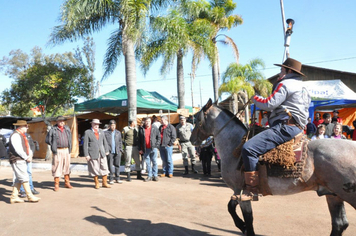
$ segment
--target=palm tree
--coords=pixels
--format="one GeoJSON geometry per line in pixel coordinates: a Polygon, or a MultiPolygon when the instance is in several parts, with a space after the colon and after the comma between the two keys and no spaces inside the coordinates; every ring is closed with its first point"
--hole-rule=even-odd
{"type": "Polygon", "coordinates": [[[228,30],[239,25],[243,22],[241,16],[232,14],[236,7],[236,3],[233,2],[233,0],[211,0],[209,6],[205,8],[201,8],[201,11],[194,11],[198,18],[206,19],[215,27],[215,31],[211,38],[214,45],[214,51],[209,58],[212,68],[213,87],[214,93],[214,100],[216,100],[220,97],[218,95],[218,91],[220,76],[219,55],[218,53],[217,42],[222,42],[222,43],[231,45],[235,55],[236,63],[239,63],[239,55],[238,48],[234,42],[231,38],[224,34],[218,34],[222,30],[228,30]],[[222,36],[224,40],[217,39],[222,36]]]}
{"type": "MultiPolygon", "coordinates": [[[[236,63],[231,63],[227,68],[223,75],[223,83],[219,89],[219,96],[224,92],[232,94],[233,108],[234,115],[237,111],[237,103],[239,102],[245,105],[249,98],[255,93],[257,93],[265,97],[267,97],[271,92],[272,88],[272,84],[268,80],[264,79],[263,74],[259,70],[260,67],[264,68],[264,62],[260,59],[252,59],[249,63],[245,65],[241,65],[236,63]]],[[[245,114],[245,121],[248,122],[248,107],[246,107],[245,114]]]]}
{"type": "Polygon", "coordinates": [[[178,105],[179,108],[184,108],[185,106],[184,96],[185,92],[184,85],[183,58],[189,50],[192,50],[194,55],[192,62],[194,64],[193,69],[199,62],[203,51],[209,52],[209,47],[212,48],[211,44],[207,38],[211,37],[212,29],[211,25],[205,20],[197,19],[199,20],[189,20],[183,17],[182,8],[180,8],[171,10],[167,16],[162,16],[151,18],[151,38],[142,54],[141,60],[143,72],[146,73],[153,62],[161,56],[163,57],[163,64],[161,67],[160,71],[162,75],[166,75],[173,66],[175,59],[177,60],[177,83],[178,105]]]}
{"type": "Polygon", "coordinates": [[[107,0],[66,0],[62,7],[61,18],[62,24],[54,28],[50,38],[50,44],[56,45],[64,42],[68,40],[76,40],[84,38],[88,35],[101,30],[106,26],[111,25],[117,25],[117,29],[113,31],[108,41],[108,46],[103,63],[105,71],[102,80],[106,79],[114,71],[121,56],[124,55],[125,65],[125,71],[128,100],[128,119],[135,119],[137,112],[136,71],[135,66],[135,51],[140,45],[146,23],[146,18],[149,14],[150,10],[155,10],[170,3],[170,1],[156,0],[133,1],[107,0]]]}

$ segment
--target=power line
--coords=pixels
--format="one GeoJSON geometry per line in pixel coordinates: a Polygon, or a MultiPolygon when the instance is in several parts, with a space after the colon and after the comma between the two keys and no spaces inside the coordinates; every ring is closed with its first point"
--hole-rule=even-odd
{"type": "MultiPolygon", "coordinates": [[[[356,57],[347,57],[349,58],[344,58],[336,59],[321,61],[314,62],[304,63],[303,64],[307,65],[324,63],[331,62],[349,60],[356,59],[356,57]]],[[[136,81],[141,83],[154,82],[160,82],[168,80],[176,80],[176,78],[168,78],[164,79],[148,80],[140,81],[136,81]]],[[[125,83],[113,83],[111,84],[102,84],[99,86],[104,86],[121,85],[125,85],[125,83]]],[[[212,74],[205,74],[201,75],[197,75],[194,77],[203,77],[212,76],[212,74]]],[[[276,69],[276,67],[270,67],[266,68],[262,68],[261,70],[265,70],[276,69]]],[[[189,76],[185,76],[184,79],[190,78],[189,76]]]]}

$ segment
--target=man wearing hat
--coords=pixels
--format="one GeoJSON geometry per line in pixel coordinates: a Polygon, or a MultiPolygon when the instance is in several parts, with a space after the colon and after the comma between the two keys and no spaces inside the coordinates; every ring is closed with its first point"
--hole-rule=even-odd
{"type": "Polygon", "coordinates": [[[33,153],[30,147],[26,134],[28,127],[27,122],[23,120],[18,120],[17,123],[12,124],[17,127],[10,137],[9,146],[9,160],[13,170],[16,177],[11,197],[10,198],[10,203],[22,203],[24,202],[18,195],[22,184],[27,196],[29,202],[37,202],[41,199],[34,196],[31,191],[29,184],[29,176],[27,170],[27,162],[32,162],[33,153]]]}
{"type": "Polygon", "coordinates": [[[188,153],[191,160],[192,171],[195,173],[199,173],[198,172],[195,168],[195,162],[196,164],[195,155],[195,147],[191,144],[190,139],[192,132],[194,128],[192,124],[187,122],[186,121],[186,117],[184,116],[180,116],[180,122],[181,123],[176,126],[176,130],[177,138],[179,139],[179,143],[181,147],[181,151],[183,160],[183,164],[185,168],[184,176],[188,174],[188,153]]]}
{"type": "Polygon", "coordinates": [[[109,151],[109,155],[107,155],[108,167],[110,172],[109,177],[109,182],[110,184],[114,184],[114,174],[115,176],[115,181],[118,183],[122,183],[122,181],[120,181],[120,173],[121,153],[123,152],[122,148],[122,144],[121,133],[117,130],[116,129],[116,121],[114,120],[110,120],[109,122],[109,126],[108,130],[104,131],[105,137],[108,145],[109,151]]]}
{"type": "Polygon", "coordinates": [[[73,188],[70,183],[70,165],[71,157],[70,155],[72,147],[72,135],[71,131],[69,127],[65,125],[66,118],[62,116],[58,116],[56,120],[57,123],[51,128],[46,137],[46,143],[50,145],[53,154],[52,161],[52,175],[54,178],[54,191],[58,191],[59,187],[60,177],[64,174],[65,183],[65,187],[71,189],[73,188]]]}
{"type": "Polygon", "coordinates": [[[107,176],[109,172],[108,169],[108,165],[106,156],[109,154],[109,150],[107,142],[105,136],[104,132],[99,128],[100,123],[99,119],[93,119],[91,123],[91,129],[86,130],[84,134],[84,140],[83,149],[84,155],[88,162],[88,167],[89,175],[94,178],[95,184],[95,189],[99,189],[100,187],[98,176],[102,176],[102,187],[110,188],[107,182],[107,176]]]}
{"type": "Polygon", "coordinates": [[[144,180],[141,173],[141,166],[143,166],[143,161],[141,161],[139,152],[138,143],[138,137],[139,139],[138,132],[137,123],[136,119],[130,119],[128,123],[129,125],[123,128],[122,135],[124,145],[125,163],[125,171],[127,174],[127,181],[130,182],[131,180],[131,163],[132,159],[134,159],[135,165],[135,169],[137,172],[137,179],[142,180],[144,180]]]}
{"type": "Polygon", "coordinates": [[[259,156],[281,144],[290,140],[303,131],[307,123],[309,105],[311,100],[307,90],[302,83],[302,76],[305,76],[301,71],[302,65],[299,61],[289,58],[282,64],[274,64],[280,66],[281,70],[278,81],[274,84],[271,95],[267,98],[256,95],[252,96],[252,100],[259,109],[271,112],[269,122],[270,128],[256,135],[243,145],[242,151],[242,155],[245,171],[245,182],[246,186],[241,197],[240,201],[247,201],[252,200],[253,196],[258,194],[258,190],[259,180],[257,166],[259,156]]]}

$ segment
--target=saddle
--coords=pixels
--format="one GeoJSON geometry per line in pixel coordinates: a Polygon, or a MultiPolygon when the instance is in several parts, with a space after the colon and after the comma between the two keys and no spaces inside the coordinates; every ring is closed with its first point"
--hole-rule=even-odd
{"type": "Polygon", "coordinates": [[[275,148],[260,156],[259,161],[260,162],[264,162],[269,165],[278,165],[284,168],[285,169],[293,169],[296,163],[300,162],[302,159],[303,147],[302,143],[303,144],[306,140],[303,133],[300,133],[291,140],[285,143],[281,144],[275,148]]]}

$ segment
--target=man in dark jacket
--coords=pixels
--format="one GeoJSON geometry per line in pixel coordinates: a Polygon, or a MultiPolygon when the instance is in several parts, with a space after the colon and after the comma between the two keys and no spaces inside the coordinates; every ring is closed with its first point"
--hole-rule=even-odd
{"type": "Polygon", "coordinates": [[[151,123],[151,119],[147,117],[145,120],[144,126],[139,128],[139,153],[144,156],[143,157],[146,163],[148,176],[145,180],[145,182],[152,181],[150,180],[157,181],[158,181],[158,173],[157,156],[161,141],[161,136],[159,130],[156,126],[152,126],[151,123]],[[152,161],[152,165],[151,167],[151,163],[152,161]]]}
{"type": "Polygon", "coordinates": [[[109,151],[109,155],[107,155],[107,159],[109,171],[110,171],[109,176],[109,182],[110,184],[114,184],[114,173],[115,175],[115,181],[118,183],[122,183],[122,181],[120,181],[120,170],[121,156],[121,152],[123,152],[122,147],[122,142],[121,133],[117,130],[116,129],[116,121],[114,120],[110,120],[109,125],[109,129],[106,131],[104,131],[106,140],[108,144],[109,151]]]}
{"type": "Polygon", "coordinates": [[[174,126],[169,123],[168,118],[167,116],[162,116],[161,118],[161,122],[162,124],[159,129],[160,131],[161,136],[161,140],[160,153],[162,161],[162,168],[163,172],[161,176],[162,177],[168,176],[170,178],[174,177],[173,176],[173,169],[174,169],[172,156],[173,154],[173,146],[176,139],[176,131],[174,126]]]}
{"type": "Polygon", "coordinates": [[[65,187],[70,189],[74,188],[70,184],[70,166],[71,156],[70,156],[72,145],[72,135],[69,127],[65,125],[66,118],[62,116],[58,116],[56,120],[57,124],[52,127],[48,133],[46,137],[46,143],[51,146],[51,150],[53,154],[52,161],[52,176],[53,174],[55,184],[54,191],[59,191],[59,180],[60,176],[64,175],[65,181],[65,187]]]}

